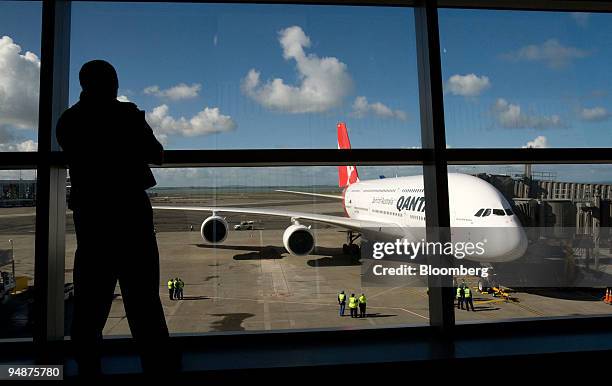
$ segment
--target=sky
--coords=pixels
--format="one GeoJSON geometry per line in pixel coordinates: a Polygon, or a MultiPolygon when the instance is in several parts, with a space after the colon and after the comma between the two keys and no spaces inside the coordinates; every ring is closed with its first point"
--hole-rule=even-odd
{"type": "MultiPolygon", "coordinates": [[[[78,70],[85,61],[105,58],[116,67],[120,80],[120,100],[129,100],[147,112],[147,120],[166,149],[313,148],[336,148],[336,122],[346,121],[353,148],[420,148],[420,130],[414,16],[411,8],[261,5],[75,3],[72,7],[70,83],[70,105],[79,98],[78,70]]],[[[452,10],[440,10],[439,16],[447,146],[455,148],[480,147],[611,147],[612,81],[608,75],[612,53],[612,15],[603,14],[452,10]]],[[[0,2],[0,151],[35,151],[40,47],[40,2],[0,2]]],[[[564,178],[612,181],[612,167],[548,166],[564,178]]],[[[328,181],[334,179],[333,168],[319,170],[328,181]]],[[[398,173],[388,169],[372,170],[372,175],[398,173]]],[[[170,179],[168,172],[159,172],[162,180],[170,179]]],[[[176,170],[187,178],[193,172],[176,170]]],[[[202,171],[198,179],[210,176],[202,171]]]]}

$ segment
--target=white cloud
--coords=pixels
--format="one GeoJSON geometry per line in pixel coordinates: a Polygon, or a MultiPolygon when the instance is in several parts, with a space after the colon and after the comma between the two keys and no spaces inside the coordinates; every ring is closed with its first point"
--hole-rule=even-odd
{"type": "Polygon", "coordinates": [[[355,100],[353,104],[353,108],[352,115],[359,118],[366,116],[370,112],[378,116],[385,118],[395,118],[403,121],[407,120],[407,115],[404,111],[400,110],[392,110],[387,106],[379,102],[369,103],[365,96],[358,96],[355,100]]]}
{"type": "Polygon", "coordinates": [[[28,51],[21,55],[21,47],[13,42],[9,36],[3,36],[0,40],[0,126],[10,126],[25,129],[37,128],[38,116],[39,83],[40,69],[40,59],[33,53],[28,51]]]}
{"type": "Polygon", "coordinates": [[[325,57],[321,58],[315,54],[306,54],[303,49],[310,47],[311,43],[309,38],[299,26],[293,26],[279,31],[279,41],[283,49],[283,57],[287,60],[295,60],[300,84],[291,86],[279,77],[262,84],[260,77],[260,72],[254,69],[250,70],[242,82],[242,89],[245,94],[266,108],[289,113],[309,113],[326,111],[341,104],[343,100],[352,89],[353,82],[347,70],[346,64],[333,57],[325,57]]]}
{"type": "Polygon", "coordinates": [[[236,128],[236,124],[230,116],[221,114],[218,107],[211,108],[207,107],[190,118],[181,117],[177,119],[169,115],[169,108],[166,104],[155,107],[151,112],[146,113],[146,120],[154,130],[156,135],[160,141],[166,142],[169,135],[180,135],[190,137],[228,131],[232,130],[236,128]]]}
{"type": "Polygon", "coordinates": [[[26,140],[21,142],[15,143],[0,143],[0,152],[33,152],[37,150],[38,143],[32,140],[26,140]]]}
{"type": "Polygon", "coordinates": [[[542,62],[546,63],[549,67],[557,69],[567,66],[572,60],[587,57],[590,52],[574,47],[562,45],[557,39],[550,39],[539,45],[528,45],[521,48],[516,51],[510,52],[503,55],[506,59],[514,61],[521,61],[542,62]]]}
{"type": "Polygon", "coordinates": [[[524,148],[547,148],[548,146],[547,138],[544,136],[537,136],[534,140],[530,141],[528,141],[526,145],[522,146],[524,148]]]}
{"type": "Polygon", "coordinates": [[[121,102],[130,102],[130,101],[128,97],[124,95],[121,95],[117,97],[117,100],[121,102]]]}
{"type": "Polygon", "coordinates": [[[201,84],[195,83],[191,85],[188,85],[184,83],[180,83],[180,84],[164,90],[160,89],[159,86],[155,85],[147,87],[143,90],[144,94],[151,95],[161,98],[169,99],[175,101],[186,99],[191,99],[197,97],[201,89],[201,84]]]}
{"type": "Polygon", "coordinates": [[[590,13],[582,12],[571,12],[570,15],[577,25],[581,26],[579,27],[584,27],[588,26],[589,21],[590,17],[590,13]]]}
{"type": "Polygon", "coordinates": [[[587,108],[583,108],[580,112],[580,119],[587,121],[602,121],[607,119],[610,117],[610,113],[603,107],[599,107],[587,108]]]}
{"type": "Polygon", "coordinates": [[[499,125],[505,128],[541,128],[564,127],[565,125],[558,115],[542,116],[527,114],[521,110],[520,105],[510,103],[506,100],[499,97],[493,107],[493,112],[499,125]]]}
{"type": "Polygon", "coordinates": [[[478,96],[485,90],[491,87],[491,82],[487,76],[478,76],[472,73],[465,75],[461,75],[457,74],[450,77],[446,84],[446,86],[449,92],[454,95],[467,96],[478,96]]]}

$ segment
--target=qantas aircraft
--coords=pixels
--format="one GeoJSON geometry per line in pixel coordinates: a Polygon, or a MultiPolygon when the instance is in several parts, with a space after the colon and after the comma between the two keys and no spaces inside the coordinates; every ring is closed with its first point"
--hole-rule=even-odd
{"type": "MultiPolygon", "coordinates": [[[[356,166],[339,166],[339,186],[344,188],[342,195],[336,195],[288,191],[283,192],[338,199],[343,205],[346,217],[278,209],[226,207],[199,207],[155,206],[154,209],[200,211],[213,213],[201,224],[201,235],[204,240],[212,244],[224,242],[230,228],[222,213],[236,213],[287,217],[290,223],[283,235],[283,243],[287,251],[293,255],[302,256],[310,254],[315,246],[315,235],[309,226],[303,225],[301,221],[322,223],[346,229],[348,242],[342,247],[345,253],[359,254],[359,246],[353,242],[360,237],[365,240],[400,239],[417,242],[425,239],[425,204],[423,175],[360,181],[356,166]]],[[[448,178],[450,206],[451,234],[452,241],[486,241],[485,253],[479,255],[473,254],[465,257],[471,261],[494,263],[511,261],[520,258],[527,248],[527,240],[524,230],[505,197],[494,187],[482,179],[467,174],[449,173],[448,178]]],[[[337,128],[339,149],[350,149],[350,144],[345,123],[338,123],[337,128]]]]}

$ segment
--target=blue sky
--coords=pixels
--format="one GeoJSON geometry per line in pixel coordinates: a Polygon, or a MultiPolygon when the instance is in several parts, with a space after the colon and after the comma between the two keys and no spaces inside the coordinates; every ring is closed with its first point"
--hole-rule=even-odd
{"type": "Polygon", "coordinates": [[[165,102],[174,118],[190,118],[204,107],[218,107],[223,115],[231,116],[237,128],[226,132],[192,137],[175,135],[168,139],[167,148],[239,148],[336,147],[335,125],[340,120],[348,120],[354,147],[420,146],[414,35],[412,11],[395,9],[285,6],[225,6],[190,4],[105,5],[76,3],[73,7],[71,74],[71,100],[75,100],[79,91],[76,76],[81,63],[94,58],[106,58],[116,66],[120,75],[121,87],[120,92],[143,108],[150,110],[165,102]],[[251,69],[259,70],[262,83],[272,78],[282,78],[287,85],[299,85],[296,61],[284,59],[278,32],[293,26],[299,27],[312,43],[304,51],[319,57],[333,57],[344,64],[353,84],[338,104],[317,112],[287,112],[287,108],[267,108],[241,91],[241,83],[251,69]],[[404,110],[409,118],[404,120],[367,115],[361,118],[348,116],[356,96],[365,96],[369,103],[379,102],[394,110],[404,110]],[[175,101],[143,94],[145,87],[156,85],[163,90],[181,83],[188,85],[201,84],[201,90],[196,98],[175,101]]]}
{"type": "MultiPolygon", "coordinates": [[[[73,4],[70,82],[70,103],[79,99],[78,71],[83,62],[101,57],[116,65],[120,78],[120,94],[147,111],[149,121],[168,149],[288,148],[336,148],[335,123],[346,120],[353,147],[421,147],[413,11],[409,9],[361,7],[177,4],[108,4],[78,2],[73,4]]],[[[459,10],[440,10],[440,25],[447,139],[450,147],[557,147],[612,146],[610,131],[612,81],[608,75],[612,56],[612,15],[590,14],[459,10]]],[[[1,2],[0,7],[0,36],[8,36],[23,56],[27,50],[40,56],[40,3],[1,2]]],[[[10,150],[26,141],[36,141],[35,131],[27,128],[36,119],[23,116],[36,107],[13,114],[0,106],[0,150],[10,150]]],[[[20,68],[35,67],[35,63],[18,56],[13,62],[20,68]]],[[[25,96],[16,91],[10,102],[23,107],[34,100],[29,93],[27,103],[15,103],[25,96]]],[[[26,84],[32,72],[19,72],[21,78],[8,86],[26,84]]]]}

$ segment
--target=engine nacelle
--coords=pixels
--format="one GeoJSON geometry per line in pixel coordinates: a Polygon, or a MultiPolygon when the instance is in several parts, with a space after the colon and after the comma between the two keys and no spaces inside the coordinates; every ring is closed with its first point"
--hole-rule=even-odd
{"type": "Polygon", "coordinates": [[[288,227],[283,234],[283,243],[285,248],[291,255],[298,256],[305,256],[311,253],[315,246],[315,240],[313,232],[306,226],[299,224],[295,224],[288,227]]]}
{"type": "Polygon", "coordinates": [[[201,235],[203,239],[207,242],[215,244],[223,242],[226,238],[228,234],[229,227],[227,221],[223,218],[217,215],[213,215],[204,220],[201,226],[201,235]]]}

